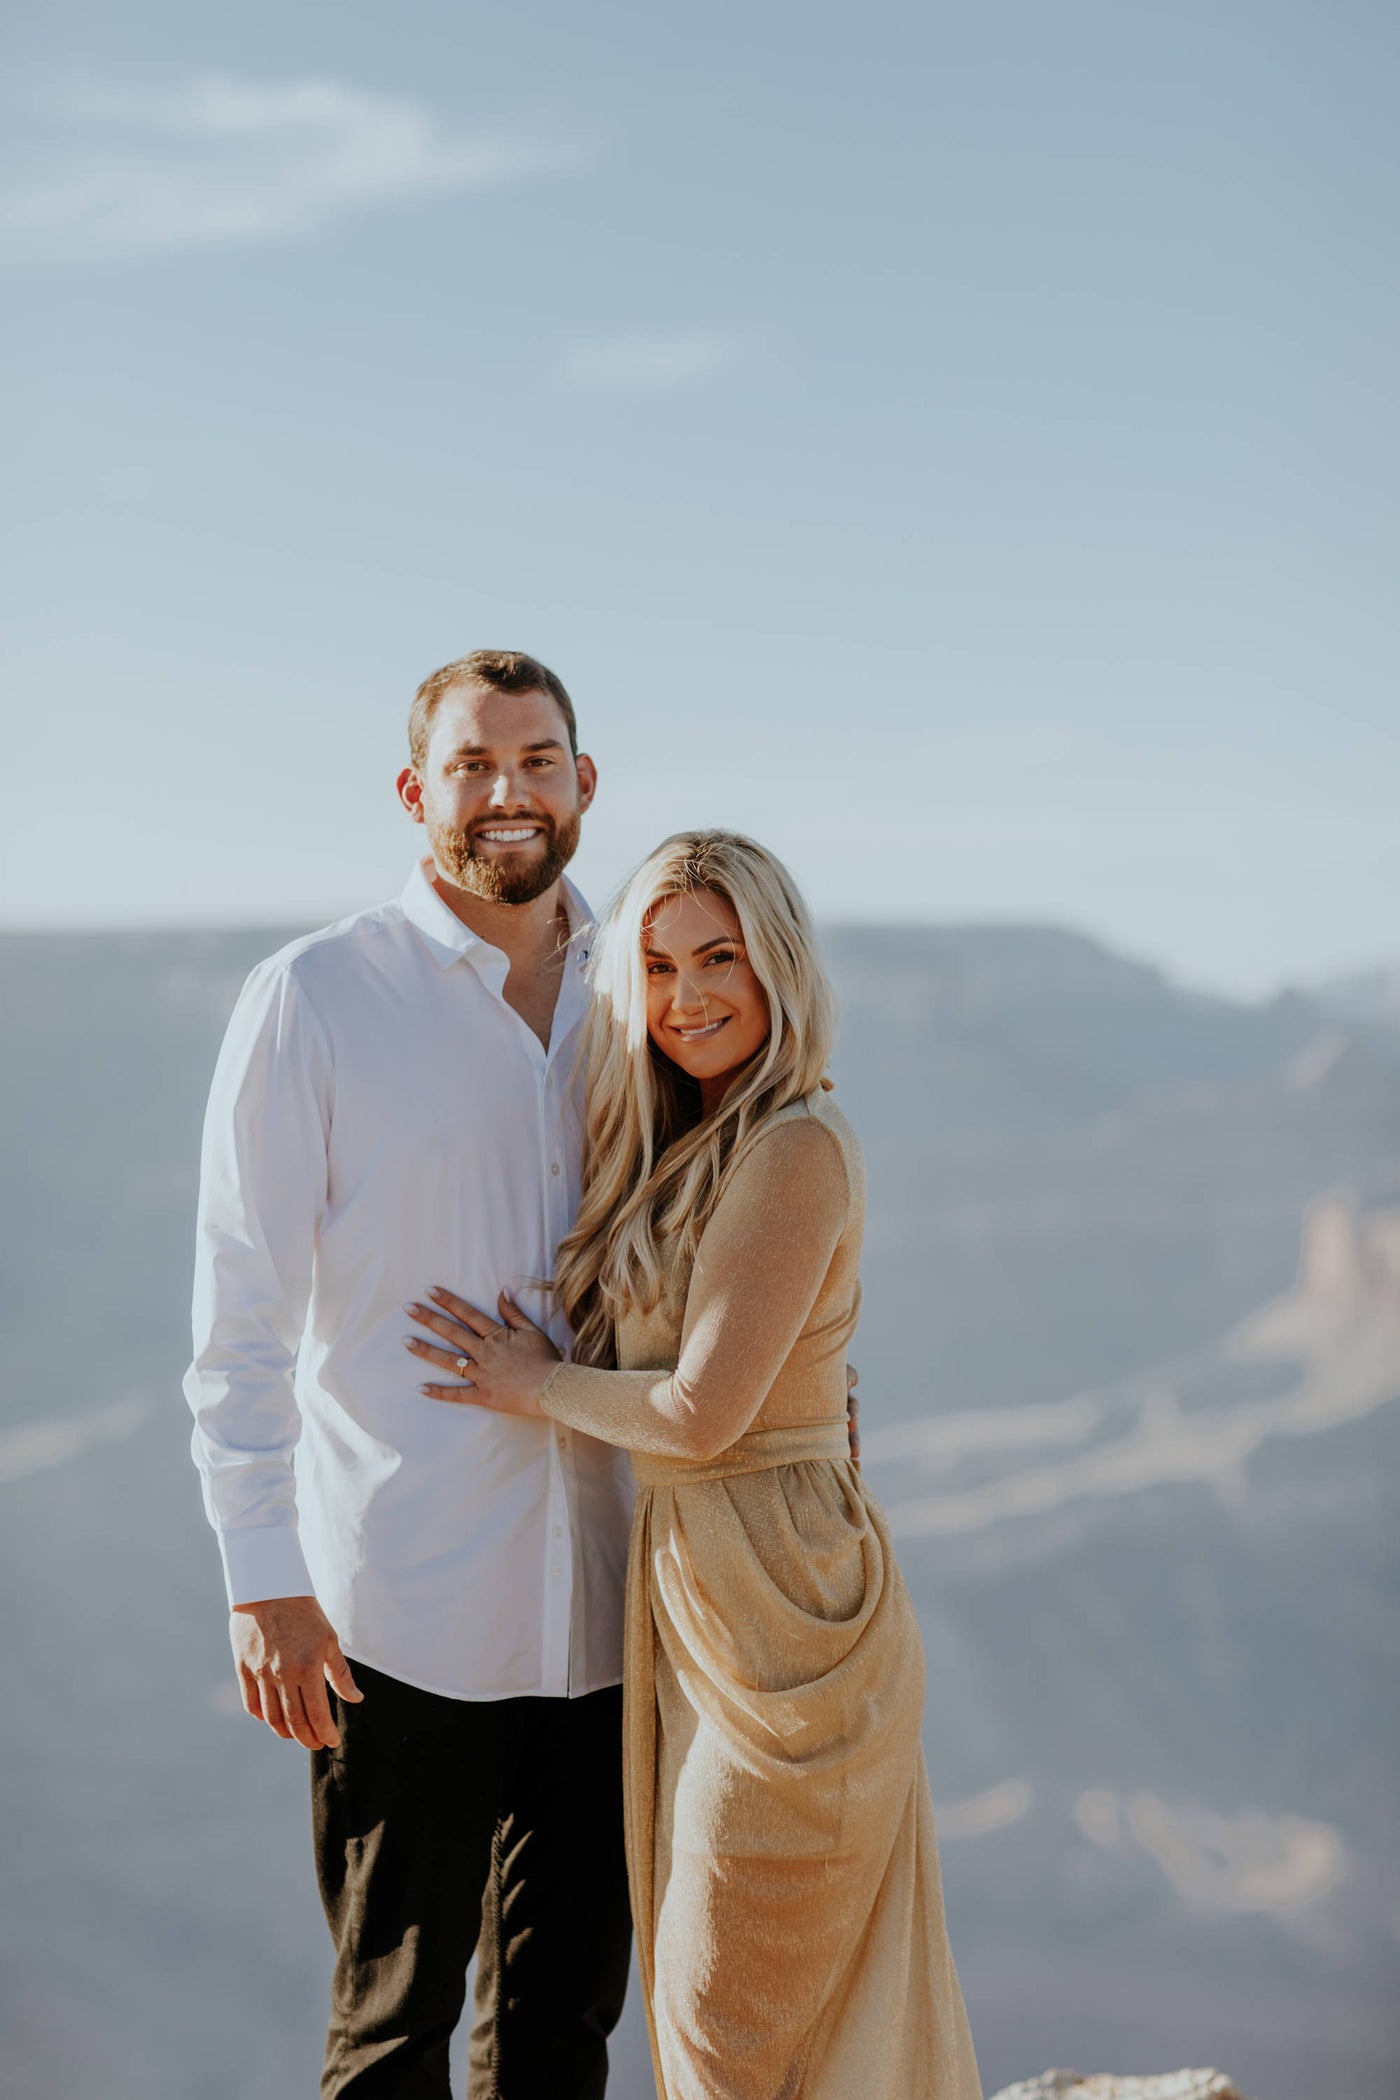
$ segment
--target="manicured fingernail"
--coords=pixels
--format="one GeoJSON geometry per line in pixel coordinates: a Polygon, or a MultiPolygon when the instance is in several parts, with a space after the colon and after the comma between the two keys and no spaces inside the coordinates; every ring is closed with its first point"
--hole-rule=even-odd
{"type": "Polygon", "coordinates": [[[416,1304],[411,1302],[403,1305],[402,1310],[411,1317],[416,1315],[420,1311],[420,1307],[416,1304]]]}

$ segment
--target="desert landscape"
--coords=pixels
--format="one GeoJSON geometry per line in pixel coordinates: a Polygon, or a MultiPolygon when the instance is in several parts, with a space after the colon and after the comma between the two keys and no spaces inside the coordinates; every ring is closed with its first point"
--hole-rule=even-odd
{"type": "MultiPolygon", "coordinates": [[[[859,1361],[868,1471],[893,1523],[930,1657],[926,1731],[952,1928],[988,2092],[1059,2065],[1139,2074],[1215,2063],[1256,2100],[1391,2100],[1400,2039],[1393,1980],[1400,1949],[1396,1569],[1400,1394],[1400,997],[1387,977],[1305,987],[1258,1005],[1202,996],[1077,934],[1049,927],[832,928],[827,941],[845,1008],[835,1081],[870,1156],[871,1219],[859,1361]]],[[[191,1212],[203,1096],[224,1018],[247,967],[297,929],[1,937],[5,1323],[0,1425],[8,1864],[3,1971],[6,2100],[276,2100],[314,2088],[328,1959],[308,1861],[303,1755],[247,1723],[232,1691],[217,1563],[188,1459],[183,1371],[191,1212]]],[[[651,2086],[635,2002],[615,2046],[617,2100],[645,2100],[651,2086]]]]}

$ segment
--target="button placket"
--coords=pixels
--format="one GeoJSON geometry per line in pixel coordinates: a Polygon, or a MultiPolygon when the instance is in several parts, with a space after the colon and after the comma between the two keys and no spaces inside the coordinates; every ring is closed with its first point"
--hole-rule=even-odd
{"type": "Polygon", "coordinates": [[[569,1679],[571,1687],[582,1680],[588,1652],[586,1609],[587,1592],[579,1559],[581,1540],[579,1505],[579,1483],[576,1470],[573,1432],[561,1424],[557,1431],[561,1476],[563,1480],[565,1501],[563,1536],[553,1548],[560,1562],[566,1565],[571,1576],[569,1627],[569,1679]]]}
{"type": "Polygon", "coordinates": [[[557,1447],[551,1448],[549,1466],[551,1478],[547,1509],[548,1530],[541,1542],[545,1550],[544,1612],[545,1616],[544,1683],[551,1693],[568,1695],[572,1652],[572,1583],[565,1579],[572,1572],[559,1548],[568,1509],[568,1491],[561,1454],[557,1447]]]}
{"type": "MultiPolygon", "coordinates": [[[[578,1619],[584,1605],[577,1554],[577,1483],[573,1473],[573,1436],[565,1425],[556,1425],[553,1443],[546,1586],[551,1618],[556,1621],[555,1637],[563,1640],[567,1653],[566,1678],[571,1689],[586,1645],[578,1619]]],[[[567,1214],[570,1184],[564,1171],[565,1099],[557,1032],[546,1067],[540,1074],[537,1096],[543,1226],[552,1253],[573,1221],[567,1214]]]]}

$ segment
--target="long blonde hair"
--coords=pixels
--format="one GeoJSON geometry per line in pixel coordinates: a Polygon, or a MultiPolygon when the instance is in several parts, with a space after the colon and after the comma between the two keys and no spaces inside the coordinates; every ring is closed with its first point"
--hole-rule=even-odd
{"type": "Polygon", "coordinates": [[[679,833],[661,843],[623,885],[597,931],[589,966],[592,997],[581,1045],[586,1074],[584,1185],[578,1222],[560,1246],[555,1294],[575,1333],[574,1360],[593,1365],[614,1364],[616,1325],[625,1311],[650,1311],[662,1298],[668,1274],[688,1266],[730,1170],[770,1116],[823,1084],[837,1013],[805,903],[787,870],[765,849],[740,833],[708,830],[679,833]],[[695,1084],[652,1046],[648,1033],[644,939],[649,914],[663,898],[702,889],[727,900],[738,918],[747,957],[767,998],[771,1025],[766,1041],[710,1115],[698,1115],[695,1084]]]}

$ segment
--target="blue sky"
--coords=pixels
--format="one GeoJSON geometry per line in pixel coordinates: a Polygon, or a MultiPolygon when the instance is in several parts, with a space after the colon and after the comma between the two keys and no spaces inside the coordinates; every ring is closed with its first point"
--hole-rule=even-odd
{"type": "Polygon", "coordinates": [[[566,678],[604,782],[578,872],[595,897],[664,832],[693,821],[739,824],[784,853],[826,918],[1047,920],[1079,926],[1197,982],[1247,992],[1400,954],[1395,502],[1400,288],[1394,266],[1400,21],[1390,7],[1240,0],[978,5],[403,5],[51,5],[11,27],[0,247],[9,300],[6,709],[3,919],[14,926],[258,920],[305,926],[397,890],[413,845],[392,795],[407,701],[422,674],[473,645],[530,647],[566,678]]]}

